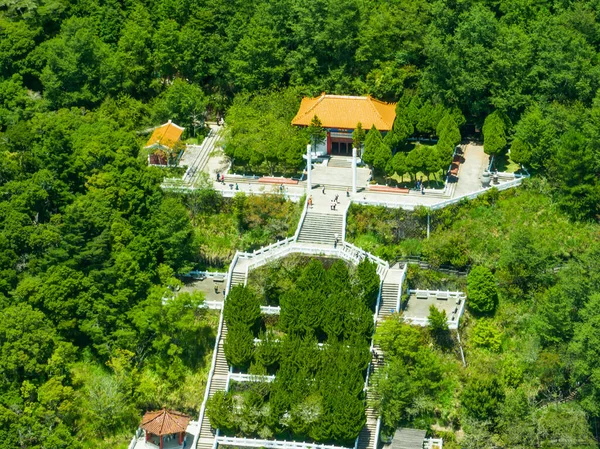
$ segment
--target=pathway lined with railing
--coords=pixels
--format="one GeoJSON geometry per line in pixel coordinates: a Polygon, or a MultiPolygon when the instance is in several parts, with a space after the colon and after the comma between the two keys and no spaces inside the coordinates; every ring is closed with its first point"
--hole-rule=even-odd
{"type": "MultiPolygon", "coordinates": [[[[400,310],[400,304],[403,284],[406,274],[406,264],[397,264],[390,268],[389,263],[345,241],[345,227],[347,210],[352,199],[347,198],[332,215],[340,216],[343,221],[340,235],[333,240],[323,237],[322,233],[316,235],[316,241],[310,241],[311,232],[306,232],[308,209],[306,202],[295,236],[280,241],[251,252],[236,252],[226,277],[226,295],[234,285],[246,285],[249,271],[292,254],[338,258],[355,265],[366,259],[376,264],[381,283],[374,318],[376,326],[387,316],[400,310]],[[302,241],[298,240],[302,234],[302,241]]],[[[211,367],[199,416],[199,429],[192,446],[198,449],[215,449],[218,444],[239,447],[264,447],[276,449],[347,449],[342,447],[290,441],[268,440],[219,436],[218,430],[213,429],[205,413],[207,400],[218,391],[227,391],[232,380],[245,382],[260,380],[271,382],[275,376],[265,376],[259,379],[255,376],[232,373],[227,364],[223,349],[223,345],[227,330],[222,311],[221,312],[211,367]]],[[[366,423],[355,443],[354,449],[377,449],[381,420],[370,406],[373,393],[370,382],[375,371],[383,365],[383,352],[371,341],[372,359],[368,367],[365,381],[366,401],[366,423]]],[[[266,314],[278,314],[281,308],[273,306],[262,306],[261,311],[266,314]]],[[[224,273],[212,274],[196,272],[191,275],[222,277],[224,273]]],[[[223,302],[215,301],[207,307],[219,309],[223,309],[223,302]]],[[[322,213],[324,197],[318,200],[319,206],[317,213],[322,213]]]]}
{"type": "MultiPolygon", "coordinates": [[[[389,270],[389,263],[345,241],[344,234],[333,240],[318,237],[317,242],[310,242],[310,233],[305,231],[303,241],[297,241],[307,221],[308,204],[305,205],[295,236],[277,242],[252,252],[236,252],[227,274],[226,294],[234,285],[246,285],[249,271],[292,254],[303,254],[307,255],[339,258],[356,265],[366,258],[377,265],[377,273],[382,281],[389,275],[398,277],[398,270],[389,270]]],[[[223,348],[223,344],[227,331],[221,310],[217,339],[199,418],[199,431],[194,440],[192,447],[199,449],[213,449],[219,444],[230,445],[238,447],[265,447],[281,449],[302,449],[306,448],[329,449],[345,449],[341,447],[285,441],[222,437],[218,435],[218,430],[213,429],[205,413],[206,403],[217,390],[226,391],[231,380],[246,381],[257,380],[253,376],[232,373],[228,370],[223,348]]],[[[376,449],[379,427],[379,421],[372,410],[367,409],[367,423],[365,432],[361,432],[363,444],[361,447],[376,449]]],[[[260,309],[263,313],[274,314],[279,313],[280,307],[264,306],[260,309]]],[[[345,221],[346,206],[337,210],[335,214],[345,221]]],[[[222,309],[222,302],[216,301],[208,307],[222,309]]],[[[362,443],[360,435],[355,444],[355,449],[362,443]]],[[[207,273],[196,272],[191,275],[201,276],[207,273]]],[[[377,305],[379,310],[381,293],[380,289],[377,305]]],[[[364,388],[368,387],[368,373],[364,388]]],[[[377,312],[373,318],[377,321],[377,312]]],[[[399,279],[401,284],[403,275],[399,279]]],[[[268,381],[272,381],[271,375],[268,381]]]]}

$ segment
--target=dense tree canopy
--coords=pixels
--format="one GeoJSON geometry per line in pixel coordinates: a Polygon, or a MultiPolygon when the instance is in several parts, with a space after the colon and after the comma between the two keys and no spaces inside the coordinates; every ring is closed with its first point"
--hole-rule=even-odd
{"type": "MultiPolygon", "coordinates": [[[[303,170],[302,156],[311,135],[290,125],[302,95],[334,94],[366,95],[397,103],[397,120],[385,138],[372,132],[364,160],[389,176],[436,176],[445,170],[461,137],[483,137],[487,151],[522,165],[535,177],[526,193],[499,200],[494,192],[463,212],[452,207],[432,214],[433,233],[423,242],[423,215],[377,208],[348,220],[349,237],[393,261],[400,255],[425,255],[432,265],[486,266],[499,291],[494,325],[474,324],[474,353],[493,358],[493,363],[479,362],[477,378],[466,382],[464,421],[448,411],[445,422],[465,431],[464,447],[477,447],[481,440],[500,445],[587,445],[598,418],[600,386],[596,378],[597,229],[582,224],[600,217],[600,116],[598,30],[600,6],[594,2],[397,0],[288,0],[228,1],[0,0],[0,308],[4,319],[0,326],[0,440],[5,447],[99,447],[120,432],[130,433],[142,408],[178,405],[196,411],[184,384],[202,392],[200,370],[210,342],[210,314],[198,309],[201,297],[172,294],[178,284],[174,276],[198,264],[222,267],[236,247],[251,248],[289,234],[299,212],[282,199],[238,197],[226,203],[207,188],[181,198],[167,195],[158,187],[165,173],[146,167],[140,151],[148,129],[170,118],[186,128],[185,138],[194,135],[205,118],[226,117],[225,151],[238,169],[288,173],[303,170]],[[410,136],[434,140],[432,145],[405,145],[410,136]],[[502,351],[505,344],[517,352],[513,361],[502,351]],[[552,395],[570,399],[547,407],[552,395]]],[[[342,312],[325,320],[313,306],[271,284],[263,286],[269,295],[301,311],[298,325],[284,315],[282,323],[308,347],[324,335],[343,339],[369,336],[367,313],[373,304],[374,283],[352,278],[351,302],[326,289],[313,291],[300,282],[296,292],[315,294],[323,310],[342,312]]],[[[381,408],[389,427],[419,416],[435,416],[432,400],[446,401],[443,410],[453,410],[447,384],[441,385],[437,349],[391,360],[392,369],[380,385],[398,402],[381,408]]],[[[362,420],[357,394],[347,391],[328,403],[305,395],[302,409],[289,414],[289,427],[320,441],[349,439],[362,420]],[[313,410],[325,410],[332,420],[309,422],[313,410]]],[[[288,404],[283,398],[264,421],[275,432],[288,404]]],[[[324,373],[319,388],[334,388],[338,380],[324,373]]],[[[279,363],[266,343],[259,360],[279,363]]],[[[330,281],[337,286],[345,273],[337,267],[330,281]]],[[[255,362],[240,350],[240,363],[255,362]]],[[[239,338],[249,348],[248,332],[239,338]]],[[[492,313],[487,300],[480,311],[492,313]]],[[[260,404],[260,390],[250,398],[260,404]]],[[[223,399],[220,409],[234,406],[223,399]]]]}

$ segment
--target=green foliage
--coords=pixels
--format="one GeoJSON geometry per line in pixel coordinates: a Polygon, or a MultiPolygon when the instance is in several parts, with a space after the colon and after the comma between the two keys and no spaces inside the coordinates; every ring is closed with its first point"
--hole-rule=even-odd
{"type": "Polygon", "coordinates": [[[352,134],[353,143],[353,147],[359,149],[361,149],[362,145],[363,144],[365,140],[366,134],[360,122],[358,122],[355,129],[352,134]]]}
{"type": "Polygon", "coordinates": [[[494,276],[488,268],[481,266],[477,266],[470,271],[468,277],[468,303],[469,309],[478,314],[488,314],[493,313],[497,305],[498,297],[496,281],[494,276]]]}
{"type": "Polygon", "coordinates": [[[260,301],[253,291],[246,287],[237,285],[231,288],[225,302],[224,311],[224,317],[227,323],[230,328],[238,327],[242,327],[250,329],[256,325],[260,315],[260,301]]]}
{"type": "Polygon", "coordinates": [[[496,379],[484,378],[477,378],[469,381],[462,392],[461,401],[464,410],[467,415],[479,421],[492,420],[497,416],[500,406],[504,399],[504,392],[502,388],[499,384],[496,379]]]}
{"type": "Polygon", "coordinates": [[[445,310],[439,311],[436,306],[432,304],[429,308],[428,323],[428,328],[431,336],[437,345],[442,348],[449,348],[452,344],[452,342],[447,322],[448,318],[445,310]]]}
{"type": "Polygon", "coordinates": [[[243,94],[237,96],[227,115],[227,125],[223,139],[223,146],[225,153],[233,162],[237,166],[241,166],[246,170],[251,168],[259,170],[264,165],[272,175],[277,168],[284,172],[297,169],[302,161],[302,155],[305,150],[308,139],[307,132],[291,126],[291,121],[297,111],[298,105],[298,97],[294,88],[262,95],[255,95],[243,94]]]}
{"type": "Polygon", "coordinates": [[[484,150],[487,154],[494,155],[499,154],[505,147],[507,143],[507,131],[508,125],[507,123],[508,119],[505,114],[497,110],[496,110],[485,118],[484,124],[482,128],[484,139],[484,150]]]}
{"type": "Polygon", "coordinates": [[[491,320],[485,318],[478,320],[474,328],[470,337],[470,341],[477,347],[485,348],[497,353],[501,346],[501,333],[491,320]]]}
{"type": "Polygon", "coordinates": [[[171,119],[176,125],[183,126],[188,130],[188,135],[195,135],[195,126],[194,122],[202,118],[207,104],[207,100],[203,92],[199,87],[184,80],[176,78],[170,86],[158,96],[154,104],[154,112],[155,122],[164,123],[171,119]]]}
{"type": "MultiPolygon", "coordinates": [[[[373,379],[374,399],[371,405],[381,412],[383,424],[386,429],[391,430],[407,420],[412,408],[418,408],[416,404],[423,400],[439,400],[443,394],[447,394],[450,383],[444,377],[445,367],[438,354],[426,345],[427,338],[421,329],[408,325],[395,317],[391,317],[379,325],[375,336],[375,341],[383,350],[386,363],[384,367],[375,371],[373,379]]],[[[433,413],[433,410],[422,410],[414,413],[423,418],[433,413]]]]}
{"type": "MultiPolygon", "coordinates": [[[[257,382],[245,383],[243,388],[232,387],[226,395],[210,399],[206,411],[212,423],[227,426],[220,430],[242,435],[281,438],[291,433],[298,438],[308,438],[315,441],[332,441],[348,444],[355,440],[366,420],[363,394],[364,376],[371,357],[368,337],[372,334],[373,316],[366,304],[372,300],[373,289],[379,289],[379,277],[371,262],[362,262],[354,273],[341,259],[325,264],[319,259],[294,258],[277,262],[276,267],[267,266],[257,270],[269,273],[272,269],[285,270],[278,279],[282,289],[278,296],[281,309],[279,320],[264,319],[267,330],[258,332],[259,343],[253,344],[254,335],[248,321],[241,325],[228,321],[228,332],[224,348],[228,362],[253,374],[275,374],[274,382],[267,384],[257,382]]],[[[225,303],[225,319],[232,313],[228,301],[240,302],[239,293],[248,293],[248,288],[234,287],[225,303]]],[[[253,274],[250,285],[257,281],[270,282],[265,277],[253,274]]],[[[243,317],[254,314],[239,311],[243,317]]],[[[258,286],[251,285],[254,291],[258,286]]]]}
{"type": "Polygon", "coordinates": [[[229,329],[223,347],[226,358],[230,365],[236,367],[244,367],[248,365],[253,355],[254,349],[254,337],[252,332],[250,329],[240,326],[236,326],[229,329]]]}
{"type": "Polygon", "coordinates": [[[316,147],[324,141],[326,137],[326,133],[322,126],[322,123],[318,116],[314,115],[307,130],[307,132],[310,138],[310,142],[312,146],[312,150],[315,151],[316,147]]]}
{"type": "Polygon", "coordinates": [[[448,333],[448,326],[447,321],[448,319],[444,310],[440,311],[432,304],[429,308],[428,324],[431,334],[437,338],[442,334],[448,333]]]}

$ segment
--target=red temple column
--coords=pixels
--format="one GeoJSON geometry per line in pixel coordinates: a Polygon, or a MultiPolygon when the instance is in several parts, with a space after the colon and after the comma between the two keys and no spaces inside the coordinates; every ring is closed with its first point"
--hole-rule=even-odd
{"type": "Polygon", "coordinates": [[[327,148],[327,154],[330,155],[331,153],[332,142],[331,141],[331,132],[329,131],[327,131],[327,138],[326,142],[327,148]]]}
{"type": "Polygon", "coordinates": [[[145,441],[148,442],[150,438],[150,433],[146,431],[145,434],[145,441]]]}
{"type": "Polygon", "coordinates": [[[163,449],[163,435],[161,435],[159,436],[159,440],[160,444],[159,445],[160,449],[163,449]]]}
{"type": "Polygon", "coordinates": [[[179,435],[179,445],[183,444],[184,437],[184,433],[182,432],[180,432],[179,435]]]}

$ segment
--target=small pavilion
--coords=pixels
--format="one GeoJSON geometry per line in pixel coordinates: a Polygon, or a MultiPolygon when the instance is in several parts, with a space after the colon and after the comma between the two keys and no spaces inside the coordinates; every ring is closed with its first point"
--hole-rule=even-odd
{"type": "Polygon", "coordinates": [[[327,133],[327,138],[316,150],[317,156],[333,155],[352,156],[352,133],[360,121],[363,129],[367,132],[374,126],[384,135],[392,129],[396,114],[395,110],[396,104],[383,102],[368,96],[354,96],[328,95],[324,93],[320,96],[315,98],[303,97],[298,113],[292,121],[292,125],[308,127],[315,115],[320,119],[323,128],[327,133]]]}
{"type": "Polygon", "coordinates": [[[170,119],[168,122],[156,128],[149,139],[144,148],[151,150],[149,157],[149,164],[154,165],[167,165],[168,163],[169,156],[177,152],[177,147],[180,141],[181,136],[185,128],[179,126],[173,123],[170,119]]]}
{"type": "Polygon", "coordinates": [[[146,412],[139,427],[145,431],[145,441],[147,446],[152,445],[161,449],[180,448],[183,446],[187,428],[190,421],[190,417],[177,411],[163,409],[159,411],[146,412]]]}

